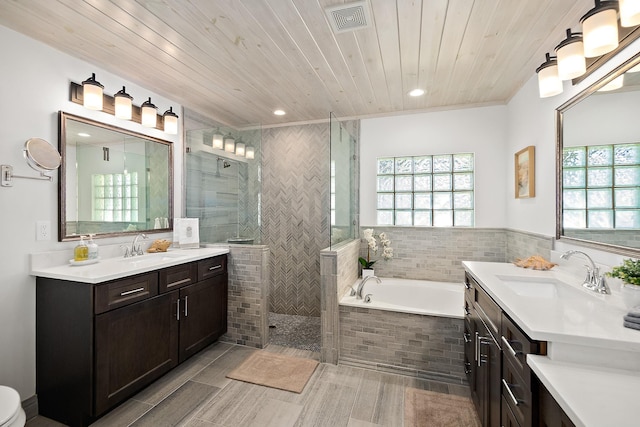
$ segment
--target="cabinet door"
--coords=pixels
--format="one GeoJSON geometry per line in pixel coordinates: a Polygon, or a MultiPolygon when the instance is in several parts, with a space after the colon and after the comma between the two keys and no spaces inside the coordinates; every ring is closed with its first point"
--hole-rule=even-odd
{"type": "Polygon", "coordinates": [[[180,290],[180,303],[182,307],[180,321],[180,358],[181,362],[213,342],[226,332],[227,328],[227,274],[213,276],[193,285],[185,287],[180,290]]]}
{"type": "Polygon", "coordinates": [[[96,403],[95,401],[96,415],[99,415],[150,383],[177,365],[178,361],[178,333],[177,308],[178,292],[175,291],[98,315],[95,319],[96,403]]]}
{"type": "Polygon", "coordinates": [[[476,351],[478,356],[475,386],[475,390],[476,394],[475,399],[482,425],[486,427],[499,427],[501,416],[501,351],[486,325],[479,319],[476,322],[476,351]]]}

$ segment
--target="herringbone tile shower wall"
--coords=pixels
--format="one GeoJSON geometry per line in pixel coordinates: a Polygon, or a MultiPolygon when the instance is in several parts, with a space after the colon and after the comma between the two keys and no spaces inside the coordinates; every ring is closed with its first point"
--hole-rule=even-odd
{"type": "Polygon", "coordinates": [[[270,294],[270,311],[283,314],[320,316],[320,251],[329,246],[330,231],[328,222],[330,197],[330,146],[329,123],[317,124],[265,129],[263,133],[263,243],[270,248],[269,262],[271,283],[270,294]]]}

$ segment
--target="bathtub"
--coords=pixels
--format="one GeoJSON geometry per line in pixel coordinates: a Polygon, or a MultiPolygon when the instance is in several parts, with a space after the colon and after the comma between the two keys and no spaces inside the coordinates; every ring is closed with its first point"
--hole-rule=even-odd
{"type": "MultiPolygon", "coordinates": [[[[464,323],[464,283],[438,282],[402,279],[381,278],[382,284],[370,279],[363,288],[363,296],[371,294],[371,302],[367,303],[347,294],[339,302],[339,320],[340,342],[338,356],[339,363],[406,375],[466,386],[466,376],[464,372],[464,341],[463,337],[464,323]]],[[[356,290],[360,279],[352,285],[356,290]]]]}
{"type": "MultiPolygon", "coordinates": [[[[439,282],[420,280],[385,278],[380,278],[383,283],[378,283],[373,279],[368,280],[363,290],[363,297],[370,294],[370,302],[366,303],[361,299],[349,295],[350,289],[340,301],[339,305],[376,309],[422,315],[449,317],[463,319],[464,315],[463,309],[464,303],[464,283],[439,282]]],[[[362,279],[358,279],[352,286],[355,290],[362,279]]]]}

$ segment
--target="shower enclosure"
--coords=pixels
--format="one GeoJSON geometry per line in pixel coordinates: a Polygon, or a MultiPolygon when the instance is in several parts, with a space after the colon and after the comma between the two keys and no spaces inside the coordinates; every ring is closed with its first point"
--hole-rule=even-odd
{"type": "Polygon", "coordinates": [[[357,142],[359,135],[359,121],[340,121],[331,112],[330,117],[330,212],[331,235],[330,242],[331,248],[343,241],[355,238],[358,222],[358,178],[359,172],[357,156],[357,142]]]}
{"type": "Polygon", "coordinates": [[[257,127],[240,131],[224,126],[218,126],[200,118],[196,113],[185,112],[185,117],[189,116],[186,138],[187,152],[185,156],[185,199],[186,217],[200,219],[200,241],[204,243],[236,243],[261,244],[261,128],[257,127]]]}

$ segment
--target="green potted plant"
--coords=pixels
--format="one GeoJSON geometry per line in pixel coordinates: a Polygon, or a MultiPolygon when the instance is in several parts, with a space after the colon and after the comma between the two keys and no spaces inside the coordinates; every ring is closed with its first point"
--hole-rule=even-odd
{"type": "Polygon", "coordinates": [[[627,307],[631,308],[633,307],[640,306],[640,260],[624,259],[621,265],[613,267],[611,272],[607,273],[607,276],[621,279],[623,283],[621,290],[621,294],[627,307]]]}
{"type": "MultiPolygon", "coordinates": [[[[362,267],[362,276],[365,277],[374,275],[373,265],[377,260],[371,260],[371,252],[377,253],[378,249],[378,243],[373,229],[365,229],[363,232],[363,237],[367,243],[367,254],[366,259],[360,256],[358,260],[362,267]]],[[[390,245],[392,244],[384,232],[376,236],[380,239],[380,243],[383,249],[381,255],[384,260],[389,260],[393,258],[393,250],[390,245]]]]}

